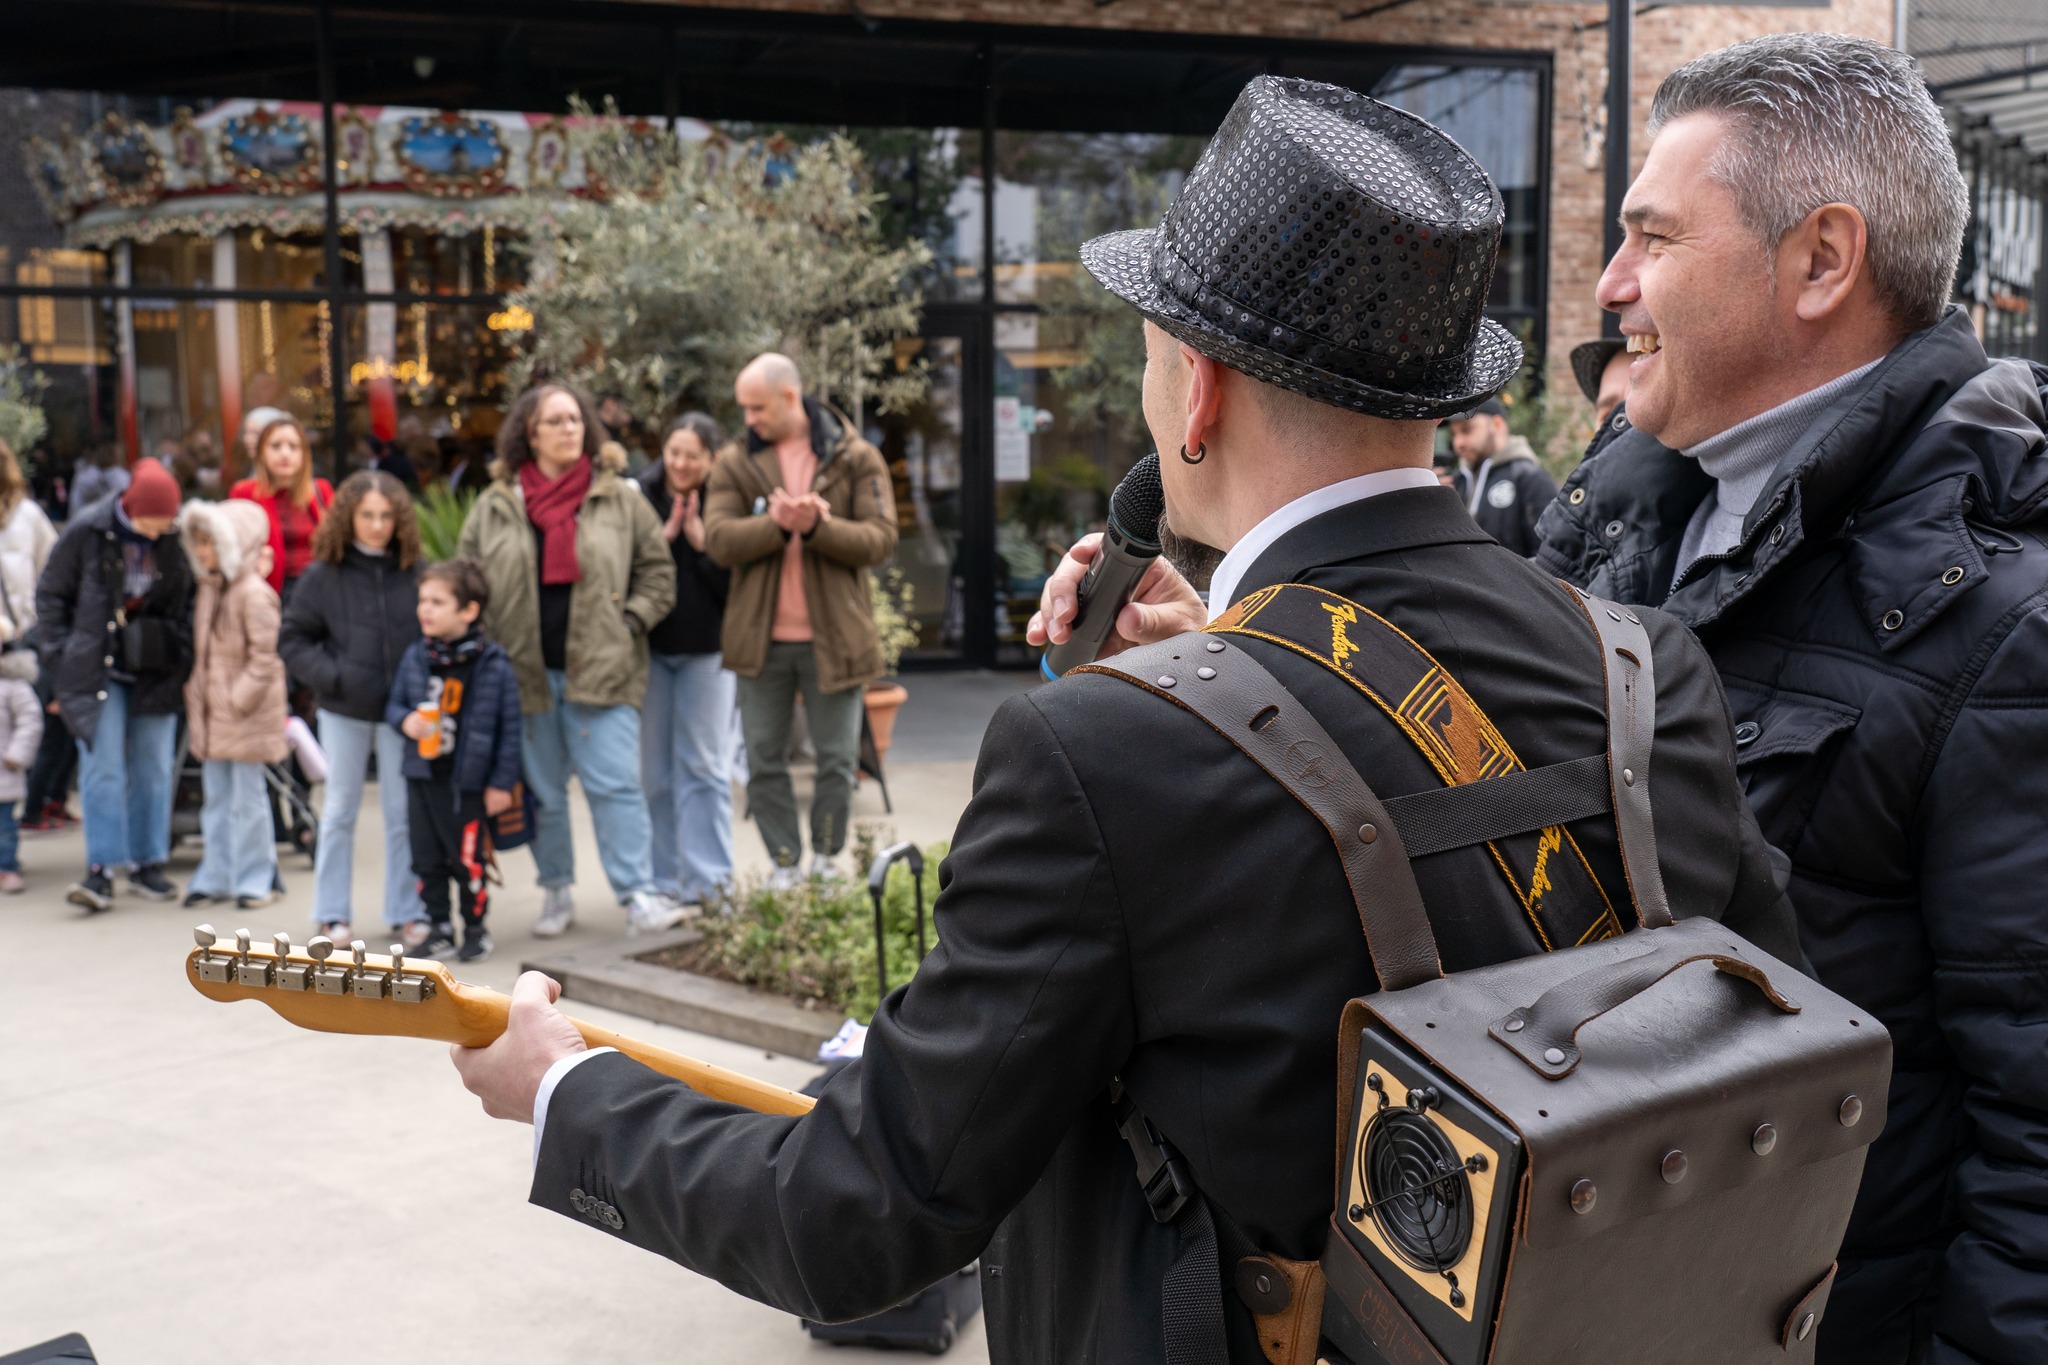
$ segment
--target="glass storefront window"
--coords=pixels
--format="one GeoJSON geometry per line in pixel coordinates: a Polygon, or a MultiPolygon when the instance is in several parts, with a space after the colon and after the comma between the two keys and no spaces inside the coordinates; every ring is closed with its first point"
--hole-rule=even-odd
{"type": "Polygon", "coordinates": [[[961,559],[966,369],[966,343],[961,336],[915,338],[900,349],[900,359],[927,364],[931,382],[924,401],[910,411],[870,417],[867,434],[882,452],[891,472],[898,527],[898,543],[892,562],[877,571],[886,591],[896,592],[907,619],[918,632],[917,644],[904,652],[907,659],[957,658],[963,646],[965,590],[961,559]]]}
{"type": "Polygon", "coordinates": [[[1008,662],[1024,659],[1023,633],[1046,575],[1072,540],[1100,526],[1110,489],[1153,444],[1141,418],[1140,385],[1144,358],[1141,326],[1135,313],[1094,284],[1077,262],[1080,243],[1102,233],[1157,223],[1200,154],[1206,139],[1183,135],[1001,132],[997,141],[995,298],[1011,306],[994,317],[993,453],[996,503],[995,566],[997,647],[1008,662]]]}

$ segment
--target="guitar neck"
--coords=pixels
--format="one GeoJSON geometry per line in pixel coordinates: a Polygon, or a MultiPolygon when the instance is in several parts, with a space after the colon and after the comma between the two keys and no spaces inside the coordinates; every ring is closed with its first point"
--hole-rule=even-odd
{"type": "MultiPolygon", "coordinates": [[[[213,931],[202,926],[199,950],[187,955],[187,977],[201,994],[218,1001],[257,999],[295,1025],[324,1032],[429,1038],[471,1047],[486,1046],[506,1031],[511,999],[505,994],[456,982],[441,963],[367,954],[358,944],[352,958],[328,961],[324,939],[303,950],[282,941],[273,949],[256,948],[243,937],[237,951],[215,951],[213,931]]],[[[610,1047],[712,1099],[771,1114],[801,1116],[816,1103],[808,1096],[572,1018],[571,1022],[591,1047],[610,1047]]]]}

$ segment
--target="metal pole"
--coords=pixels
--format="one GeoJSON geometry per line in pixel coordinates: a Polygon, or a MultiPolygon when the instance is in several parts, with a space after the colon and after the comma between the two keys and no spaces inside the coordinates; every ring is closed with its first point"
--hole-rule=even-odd
{"type": "Polygon", "coordinates": [[[316,59],[323,125],[323,176],[325,207],[324,260],[327,320],[327,351],[330,379],[330,407],[331,477],[337,485],[345,474],[346,458],[347,409],[346,398],[348,379],[344,343],[342,260],[340,245],[336,148],[335,88],[330,6],[322,3],[316,12],[316,59]]]}
{"type": "MultiPolygon", "coordinates": [[[[1617,254],[1624,239],[1619,217],[1630,179],[1631,61],[1633,0],[1609,0],[1608,49],[1607,132],[1605,154],[1605,212],[1603,265],[1617,254]]],[[[1618,314],[1606,312],[1603,319],[1603,334],[1612,337],[1620,336],[1618,314]]]]}

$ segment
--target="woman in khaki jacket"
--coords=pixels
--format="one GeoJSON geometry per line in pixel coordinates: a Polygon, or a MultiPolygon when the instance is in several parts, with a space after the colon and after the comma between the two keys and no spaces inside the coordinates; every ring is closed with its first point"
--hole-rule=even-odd
{"type": "Polygon", "coordinates": [[[282,761],[288,750],[285,672],[276,648],[280,618],[279,597],[269,583],[272,555],[269,518],[254,502],[187,503],[180,517],[180,535],[199,582],[194,611],[194,667],[185,687],[189,752],[203,761],[204,801],[201,820],[205,851],[185,899],[186,906],[233,898],[242,909],[256,908],[276,898],[276,849],[263,765],[282,761]]]}
{"type": "Polygon", "coordinates": [[[483,629],[510,657],[520,685],[523,775],[539,806],[532,849],[545,899],[533,932],[542,938],[562,934],[573,920],[573,853],[567,804],[568,778],[574,771],[590,807],[603,869],[633,933],[670,928],[684,917],[680,905],[656,892],[651,861],[651,824],[640,772],[640,713],[648,676],[648,630],[668,614],[675,596],[674,564],[659,521],[640,490],[623,478],[623,451],[611,444],[588,401],[564,386],[544,383],[520,396],[500,429],[492,483],[480,496],[460,536],[460,554],[480,560],[491,588],[483,629]]]}

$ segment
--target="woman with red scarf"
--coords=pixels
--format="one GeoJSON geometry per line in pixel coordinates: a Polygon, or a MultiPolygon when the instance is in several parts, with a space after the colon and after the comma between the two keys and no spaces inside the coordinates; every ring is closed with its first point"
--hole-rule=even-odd
{"type": "Polygon", "coordinates": [[[333,491],[327,480],[314,477],[305,428],[294,418],[284,415],[265,424],[257,436],[252,474],[231,486],[229,498],[253,500],[263,508],[269,520],[272,566],[268,581],[282,600],[289,600],[290,590],[313,561],[312,542],[324,514],[333,502],[333,491]]]}
{"type": "Polygon", "coordinates": [[[483,628],[511,657],[521,690],[523,775],[539,806],[532,849],[545,899],[534,933],[545,938],[561,934],[573,922],[573,852],[567,803],[568,778],[574,772],[590,807],[602,867],[633,933],[670,928],[684,917],[680,905],[656,892],[651,860],[651,822],[640,778],[640,712],[649,674],[647,631],[670,612],[675,592],[673,560],[659,521],[647,500],[623,475],[623,460],[586,399],[563,385],[543,384],[520,396],[500,430],[492,482],[479,497],[461,533],[460,553],[481,561],[491,588],[483,628]]]}

